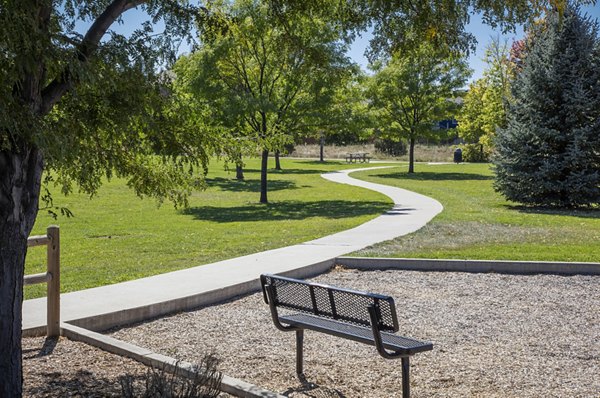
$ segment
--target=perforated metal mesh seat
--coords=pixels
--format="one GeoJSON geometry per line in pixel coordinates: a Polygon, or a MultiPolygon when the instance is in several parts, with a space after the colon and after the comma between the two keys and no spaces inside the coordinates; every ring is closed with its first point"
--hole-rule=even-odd
{"type": "MultiPolygon", "coordinates": [[[[291,314],[293,315],[279,316],[280,322],[290,325],[347,338],[367,344],[371,345],[375,345],[372,329],[318,317],[306,314],[291,314]]],[[[431,343],[417,340],[389,333],[381,332],[384,347],[395,352],[407,355],[412,355],[419,352],[431,350],[433,347],[431,343]]]]}

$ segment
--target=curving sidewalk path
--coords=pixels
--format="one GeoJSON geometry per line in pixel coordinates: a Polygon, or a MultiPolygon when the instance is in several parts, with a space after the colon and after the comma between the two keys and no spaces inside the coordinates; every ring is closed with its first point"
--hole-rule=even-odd
{"type": "MultiPolygon", "coordinates": [[[[393,199],[394,207],[384,214],[355,228],[304,243],[145,278],[61,295],[61,320],[94,330],[142,320],[203,305],[208,305],[257,290],[259,275],[263,273],[285,273],[298,276],[314,275],[329,268],[335,258],[383,241],[392,239],[418,230],[444,209],[440,203],[428,197],[402,189],[358,180],[349,176],[351,172],[377,169],[386,167],[370,167],[322,174],[325,179],[335,182],[353,185],[380,192],[393,199]]],[[[25,335],[40,333],[46,325],[46,298],[26,300],[23,305],[23,329],[25,335]]]]}

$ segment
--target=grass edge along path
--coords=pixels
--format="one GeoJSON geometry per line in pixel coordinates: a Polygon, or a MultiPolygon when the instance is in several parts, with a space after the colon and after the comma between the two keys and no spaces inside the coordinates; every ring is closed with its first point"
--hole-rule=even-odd
{"type": "MultiPolygon", "coordinates": [[[[92,201],[85,195],[72,194],[66,197],[54,192],[54,203],[68,208],[76,214],[74,218],[54,220],[41,211],[32,234],[43,234],[49,224],[58,224],[61,228],[61,289],[62,293],[127,281],[300,243],[355,227],[380,215],[392,206],[390,199],[382,194],[365,189],[327,181],[321,177],[322,173],[338,170],[371,166],[330,162],[322,162],[282,159],[282,171],[269,170],[269,205],[258,204],[260,181],[258,159],[248,159],[245,173],[246,181],[235,181],[235,173],[224,171],[221,164],[213,164],[207,178],[209,189],[192,194],[189,209],[177,210],[167,203],[158,208],[154,199],[140,199],[126,186],[124,181],[116,179],[106,182],[92,201]]],[[[25,273],[32,274],[45,271],[45,249],[29,248],[25,273]]],[[[45,285],[34,285],[25,288],[25,299],[45,296],[45,285]]]]}
{"type": "Polygon", "coordinates": [[[423,228],[415,233],[373,246],[352,254],[356,256],[412,258],[538,261],[600,262],[600,209],[580,210],[550,210],[526,208],[507,201],[492,189],[493,175],[489,164],[417,164],[415,175],[409,175],[404,168],[386,169],[353,173],[353,177],[381,184],[396,186],[429,196],[443,203],[444,211],[423,228]]]}

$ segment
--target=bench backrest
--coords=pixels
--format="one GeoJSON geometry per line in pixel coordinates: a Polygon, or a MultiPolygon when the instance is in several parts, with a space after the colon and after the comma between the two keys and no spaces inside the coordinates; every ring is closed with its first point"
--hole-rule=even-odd
{"type": "Polygon", "coordinates": [[[362,326],[371,327],[371,320],[368,307],[375,306],[379,321],[378,329],[384,331],[397,332],[399,328],[394,301],[392,297],[370,293],[332,287],[327,285],[312,283],[290,278],[267,274],[261,276],[261,282],[265,303],[270,303],[266,288],[270,286],[274,294],[274,305],[276,306],[362,326]]]}

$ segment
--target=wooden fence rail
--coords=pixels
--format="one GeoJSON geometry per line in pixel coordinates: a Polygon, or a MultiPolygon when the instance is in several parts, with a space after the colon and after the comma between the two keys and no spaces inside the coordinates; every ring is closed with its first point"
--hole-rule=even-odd
{"type": "Polygon", "coordinates": [[[33,275],[26,275],[24,278],[24,285],[28,285],[42,283],[47,283],[47,337],[56,337],[60,335],[60,235],[58,226],[48,226],[46,235],[36,236],[32,236],[28,238],[28,246],[30,247],[46,245],[47,249],[47,272],[33,275]]]}

